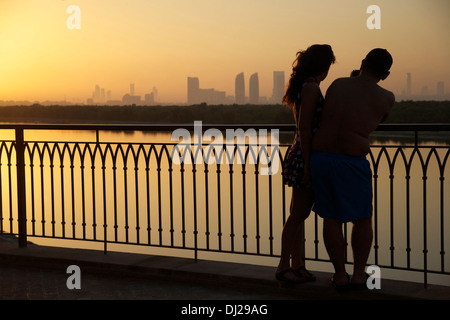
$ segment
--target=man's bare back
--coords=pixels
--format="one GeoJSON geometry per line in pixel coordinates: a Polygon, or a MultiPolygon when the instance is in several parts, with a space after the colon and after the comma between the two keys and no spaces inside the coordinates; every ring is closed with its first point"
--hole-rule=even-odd
{"type": "Polygon", "coordinates": [[[380,87],[377,83],[380,80],[367,73],[361,71],[361,75],[355,77],[338,79],[334,81],[327,91],[321,125],[314,137],[312,149],[317,151],[321,151],[356,156],[366,155],[370,149],[369,138],[370,133],[374,131],[380,123],[386,120],[395,100],[393,93],[380,87]]]}

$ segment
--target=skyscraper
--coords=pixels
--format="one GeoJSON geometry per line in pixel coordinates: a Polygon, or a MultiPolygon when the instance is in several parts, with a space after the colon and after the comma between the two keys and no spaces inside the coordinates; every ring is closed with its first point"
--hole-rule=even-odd
{"type": "Polygon", "coordinates": [[[153,96],[155,102],[158,101],[158,91],[155,85],[152,90],[153,96]]]}
{"type": "Polygon", "coordinates": [[[188,77],[187,82],[188,80],[187,87],[188,85],[187,99],[187,103],[190,104],[195,104],[200,102],[198,98],[199,86],[199,79],[195,77],[188,77]]]}
{"type": "Polygon", "coordinates": [[[135,95],[135,86],[132,82],[132,84],[130,84],[130,95],[133,96],[135,95]]]}
{"type": "Polygon", "coordinates": [[[101,89],[99,85],[96,85],[95,87],[94,96],[93,94],[94,101],[99,100],[101,95],[101,89]]]}
{"type": "Polygon", "coordinates": [[[284,71],[274,71],[273,74],[273,87],[272,102],[280,105],[285,92],[285,75],[284,71]]]}
{"type": "Polygon", "coordinates": [[[238,104],[244,104],[245,102],[245,90],[244,73],[242,72],[236,76],[235,83],[235,103],[238,104]]]}
{"type": "Polygon", "coordinates": [[[444,96],[444,82],[441,81],[437,83],[437,96],[444,96]]]}
{"type": "Polygon", "coordinates": [[[259,82],[258,73],[255,73],[251,75],[249,82],[249,100],[250,104],[258,104],[259,102],[259,82]]]}

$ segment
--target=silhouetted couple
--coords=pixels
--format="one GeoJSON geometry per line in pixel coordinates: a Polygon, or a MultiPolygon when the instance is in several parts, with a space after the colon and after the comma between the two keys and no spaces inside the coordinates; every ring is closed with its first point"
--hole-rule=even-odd
{"type": "Polygon", "coordinates": [[[367,278],[365,270],[373,239],[372,222],[372,175],[369,162],[365,159],[370,150],[369,135],[381,122],[385,121],[395,100],[394,95],[377,84],[380,80],[386,79],[393,61],[391,55],[384,49],[373,49],[362,62],[359,75],[337,79],[329,86],[324,100],[319,85],[328,76],[329,67],[336,61],[332,49],[329,45],[313,45],[305,51],[298,52],[283,102],[293,109],[296,126],[294,142],[287,152],[283,167],[283,182],[292,188],[290,215],[283,229],[282,238],[281,258],[276,273],[276,278],[281,281],[292,283],[301,283],[315,280],[314,276],[305,268],[305,239],[304,222],[312,210],[323,218],[323,235],[326,248],[336,272],[331,280],[338,290],[353,287],[365,287],[367,278]],[[345,242],[341,225],[348,222],[353,222],[352,238],[351,242],[354,256],[354,269],[351,279],[345,269],[345,242]]]}

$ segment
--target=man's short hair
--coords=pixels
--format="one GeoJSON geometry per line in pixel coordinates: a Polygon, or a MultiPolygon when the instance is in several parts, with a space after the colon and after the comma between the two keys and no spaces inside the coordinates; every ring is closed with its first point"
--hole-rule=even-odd
{"type": "Polygon", "coordinates": [[[366,63],[364,67],[365,70],[380,78],[385,77],[388,73],[393,63],[393,59],[390,53],[385,49],[377,48],[370,51],[365,58],[366,63]]]}

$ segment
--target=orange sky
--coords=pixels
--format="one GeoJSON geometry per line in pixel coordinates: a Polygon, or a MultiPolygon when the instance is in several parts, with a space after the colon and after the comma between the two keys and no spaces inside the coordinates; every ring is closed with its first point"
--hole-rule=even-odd
{"type": "Polygon", "coordinates": [[[381,85],[399,95],[406,87],[406,72],[412,72],[414,93],[418,93],[427,85],[431,94],[435,93],[437,81],[445,81],[446,92],[450,92],[450,20],[450,1],[446,0],[322,0],[318,1],[306,0],[129,0],[1,0],[0,5],[0,100],[74,100],[84,101],[91,96],[96,84],[112,91],[112,99],[119,99],[128,92],[130,83],[135,83],[136,94],[144,96],[156,85],[161,102],[186,102],[186,77],[199,77],[201,88],[215,88],[234,96],[234,80],[237,73],[244,72],[247,86],[250,74],[259,72],[260,95],[270,96],[272,92],[272,73],[276,70],[285,71],[287,79],[296,52],[314,43],[327,43],[332,46],[337,59],[322,87],[324,92],[332,80],[338,77],[347,76],[352,69],[358,68],[361,60],[369,50],[375,47],[386,47],[394,57],[393,75],[381,85]],[[366,26],[367,6],[377,4],[381,9],[381,30],[369,30],[366,26]],[[65,23],[70,15],[65,10],[71,5],[77,5],[81,11],[81,29],[70,30],[65,23]]]}

